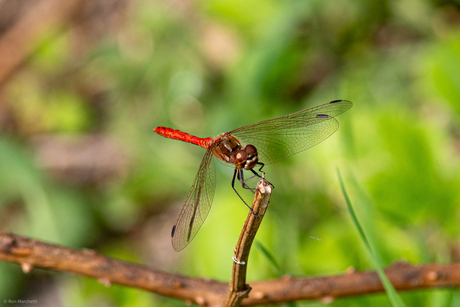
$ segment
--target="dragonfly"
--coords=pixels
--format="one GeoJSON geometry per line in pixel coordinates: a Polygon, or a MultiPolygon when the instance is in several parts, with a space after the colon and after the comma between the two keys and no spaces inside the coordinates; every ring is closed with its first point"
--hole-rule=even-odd
{"type": "Polygon", "coordinates": [[[192,185],[171,232],[173,248],[177,251],[181,251],[193,240],[206,218],[210,210],[214,196],[216,182],[215,169],[213,157],[235,168],[232,180],[232,188],[249,208],[235,188],[235,181],[239,180],[244,189],[255,190],[247,185],[248,180],[255,177],[264,178],[264,173],[261,169],[266,165],[277,162],[314,146],[331,136],[338,128],[339,124],[335,117],[343,113],[352,107],[352,102],[345,100],[335,100],[324,104],[296,112],[288,115],[266,120],[252,124],[212,137],[201,138],[178,130],[161,126],[157,127],[153,131],[164,137],[191,143],[203,147],[206,151],[192,185]],[[245,181],[243,170],[252,172],[253,176],[245,181]],[[253,169],[258,165],[262,176],[253,169]]]}

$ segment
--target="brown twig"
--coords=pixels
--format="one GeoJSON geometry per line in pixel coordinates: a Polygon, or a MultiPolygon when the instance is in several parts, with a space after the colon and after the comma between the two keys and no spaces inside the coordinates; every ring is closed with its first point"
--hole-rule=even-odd
{"type": "Polygon", "coordinates": [[[3,35],[0,40],[0,85],[4,82],[9,75],[30,55],[34,47],[33,43],[36,39],[37,35],[46,31],[53,31],[63,26],[64,21],[68,19],[82,1],[78,0],[61,1],[59,0],[48,0],[46,1],[33,1],[28,4],[31,8],[26,11],[16,24],[3,35]]]}
{"type": "MultiPolygon", "coordinates": [[[[90,250],[75,250],[12,234],[0,234],[0,260],[20,263],[25,273],[36,267],[79,274],[92,277],[107,285],[114,283],[146,290],[162,295],[175,298],[205,306],[219,306],[227,295],[229,284],[200,278],[194,278],[152,270],[144,266],[107,257],[90,250]]],[[[346,274],[334,276],[311,278],[293,278],[288,276],[278,279],[251,283],[252,290],[248,297],[240,303],[244,306],[252,306],[260,304],[279,304],[285,302],[301,300],[317,300],[330,301],[341,297],[383,292],[383,287],[378,276],[375,272],[357,272],[350,270],[346,274]]],[[[410,265],[406,263],[396,263],[384,271],[396,290],[412,290],[441,287],[460,287],[460,263],[442,264],[410,265]]]]}
{"type": "Polygon", "coordinates": [[[237,244],[235,247],[235,251],[230,289],[223,306],[239,306],[243,298],[247,297],[252,288],[246,284],[246,272],[250,249],[254,239],[268,206],[271,194],[272,187],[266,180],[262,179],[257,185],[256,191],[252,207],[252,212],[249,212],[241,233],[237,244]]]}

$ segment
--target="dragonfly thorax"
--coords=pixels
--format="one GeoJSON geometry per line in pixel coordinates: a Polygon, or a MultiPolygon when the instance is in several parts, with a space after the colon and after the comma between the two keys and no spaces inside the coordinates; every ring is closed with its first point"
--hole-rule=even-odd
{"type": "Polygon", "coordinates": [[[229,134],[223,133],[217,140],[212,150],[215,156],[221,160],[230,163],[234,164],[236,168],[249,170],[253,168],[258,162],[258,158],[257,149],[252,145],[243,146],[240,140],[234,136],[229,134]]]}

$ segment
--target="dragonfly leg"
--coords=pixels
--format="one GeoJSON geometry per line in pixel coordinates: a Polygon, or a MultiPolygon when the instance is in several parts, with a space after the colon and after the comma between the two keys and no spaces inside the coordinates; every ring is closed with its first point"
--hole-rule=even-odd
{"type": "Polygon", "coordinates": [[[249,205],[248,205],[237,191],[235,187],[235,180],[237,176],[238,178],[243,185],[243,188],[253,190],[247,186],[243,179],[242,170],[240,169],[235,169],[232,181],[232,187],[235,192],[243,202],[249,209],[254,216],[254,217],[258,218],[259,216],[255,214],[255,213],[249,205]],[[240,173],[241,171],[241,175],[240,173]]]}
{"type": "Polygon", "coordinates": [[[263,173],[261,174],[263,175],[260,175],[255,171],[252,169],[251,170],[255,176],[252,176],[250,179],[254,178],[256,176],[267,181],[274,189],[274,185],[272,183],[265,179],[265,173],[266,172],[262,171],[262,169],[265,165],[264,163],[258,162],[257,164],[261,165],[260,169],[259,167],[259,172],[263,173]]]}
{"type": "Polygon", "coordinates": [[[265,172],[261,171],[261,170],[264,166],[264,164],[259,162],[258,164],[262,165],[261,166],[259,169],[259,170],[262,174],[263,175],[258,174],[254,169],[250,169],[250,170],[254,175],[244,180],[243,169],[238,169],[237,177],[240,182],[241,182],[244,189],[246,189],[251,190],[255,195],[255,189],[248,186],[246,183],[247,182],[256,177],[266,180],[268,183],[269,184],[274,188],[274,185],[269,182],[269,181],[265,179],[265,172]]]}
{"type": "Polygon", "coordinates": [[[256,176],[251,176],[250,178],[244,179],[244,174],[242,169],[238,169],[237,178],[241,183],[243,188],[249,190],[251,190],[255,195],[255,189],[248,186],[246,183],[247,182],[255,177],[256,176]]]}
{"type": "MultiPolygon", "coordinates": [[[[260,162],[256,163],[262,166],[259,169],[259,170],[262,174],[262,176],[252,169],[249,170],[254,174],[254,175],[246,179],[244,179],[243,172],[242,168],[238,170],[238,179],[242,184],[244,189],[249,189],[254,193],[255,193],[255,189],[250,187],[246,185],[246,181],[247,182],[256,177],[263,179],[265,179],[265,172],[261,171],[264,166],[264,164],[260,162]]],[[[268,180],[267,181],[268,183],[273,186],[268,180]]]]}
{"type": "Polygon", "coordinates": [[[265,164],[261,162],[257,162],[258,165],[261,165],[261,168],[260,166],[259,171],[263,173],[263,176],[265,174],[262,170],[262,169],[265,165],[265,164]]]}

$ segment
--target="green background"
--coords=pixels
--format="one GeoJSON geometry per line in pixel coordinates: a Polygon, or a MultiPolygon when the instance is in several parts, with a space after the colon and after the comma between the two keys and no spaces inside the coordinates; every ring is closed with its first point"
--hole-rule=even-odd
{"type": "MultiPolygon", "coordinates": [[[[71,25],[42,33],[36,38],[32,55],[2,88],[3,109],[14,121],[14,125],[3,125],[0,135],[0,223],[0,229],[74,248],[90,248],[109,256],[141,263],[157,269],[227,282],[231,275],[233,249],[248,211],[231,189],[232,169],[217,163],[217,185],[212,210],[194,241],[183,251],[177,254],[170,245],[170,231],[204,154],[205,149],[160,137],[151,130],[157,126],[167,126],[206,138],[269,118],[280,116],[337,99],[348,99],[355,105],[338,119],[341,125],[337,133],[314,148],[264,168],[267,178],[275,185],[270,206],[256,239],[273,255],[280,269],[276,269],[260,249],[253,247],[248,266],[248,281],[263,280],[286,274],[297,276],[321,276],[344,273],[350,266],[362,271],[374,268],[347,211],[336,172],[339,167],[358,216],[386,266],[400,260],[414,264],[459,262],[460,140],[460,5],[459,1],[425,0],[377,1],[373,0],[247,1],[209,0],[190,2],[136,0],[123,10],[123,18],[102,37],[80,50],[71,25]],[[60,180],[37,161],[36,138],[46,136],[75,140],[96,134],[117,143],[124,165],[116,175],[87,183],[80,178],[60,180]]],[[[49,299],[63,306],[182,306],[184,302],[114,285],[107,287],[89,278],[37,269],[26,275],[17,264],[0,263],[0,299],[38,299],[38,306],[49,299]]],[[[442,289],[401,293],[407,306],[455,306],[460,303],[459,291],[442,289]]],[[[386,294],[337,299],[330,306],[389,306],[386,294]]],[[[298,302],[298,306],[322,305],[314,302],[298,302]]],[[[249,203],[253,194],[242,191],[249,203]]]]}

